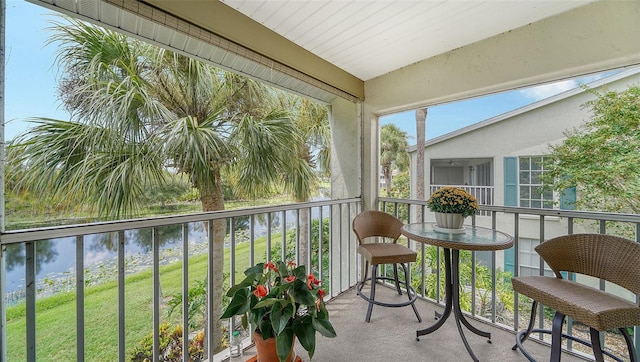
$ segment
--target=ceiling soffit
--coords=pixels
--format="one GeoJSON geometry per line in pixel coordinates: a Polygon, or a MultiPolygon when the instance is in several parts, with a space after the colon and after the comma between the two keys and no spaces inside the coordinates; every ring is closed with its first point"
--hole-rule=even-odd
{"type": "Polygon", "coordinates": [[[32,0],[32,2],[62,13],[106,27],[195,58],[230,71],[236,72],[272,85],[328,104],[338,97],[357,102],[359,98],[318,80],[308,75],[261,55],[163,11],[136,0],[32,0]]]}

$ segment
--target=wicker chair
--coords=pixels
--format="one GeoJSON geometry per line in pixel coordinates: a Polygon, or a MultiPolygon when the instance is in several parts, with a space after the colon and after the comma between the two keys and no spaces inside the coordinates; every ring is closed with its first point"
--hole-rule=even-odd
{"type": "Polygon", "coordinates": [[[396,243],[401,234],[402,222],[390,214],[378,211],[364,211],[354,218],[352,226],[358,241],[358,252],[366,261],[362,281],[357,284],[357,294],[369,303],[365,321],[370,322],[373,304],[388,307],[399,307],[411,305],[419,322],[423,321],[414,304],[417,297],[415,290],[409,284],[409,275],[406,263],[415,262],[417,258],[417,253],[405,246],[396,243]],[[400,285],[404,285],[408,296],[408,301],[399,303],[386,303],[375,299],[376,283],[381,280],[389,280],[394,282],[398,294],[402,295],[400,285]],[[394,278],[378,276],[378,265],[393,264],[394,278]],[[362,289],[367,281],[371,281],[370,296],[362,294],[362,289]],[[405,275],[405,282],[398,280],[398,263],[403,268],[405,275]],[[369,243],[364,243],[365,238],[376,237],[381,238],[383,242],[369,243]],[[371,278],[367,278],[368,266],[371,265],[371,278]]]}
{"type": "Polygon", "coordinates": [[[640,325],[640,308],[637,304],[609,293],[564,278],[561,272],[567,272],[586,275],[602,279],[616,284],[639,296],[640,292],[640,244],[627,239],[608,235],[594,234],[575,234],[554,238],[538,245],[535,250],[555,273],[555,277],[539,276],[512,277],[512,283],[514,290],[533,299],[530,321],[528,328],[517,333],[514,350],[518,348],[531,361],[535,361],[521,345],[532,332],[550,333],[552,337],[550,361],[560,361],[562,337],[567,338],[591,347],[596,361],[604,361],[603,354],[619,361],[622,360],[607,351],[603,351],[600,342],[600,332],[617,329],[622,333],[627,344],[630,361],[636,361],[635,347],[626,327],[640,325]],[[562,327],[566,315],[590,327],[590,342],[562,333],[562,327]],[[551,331],[533,328],[538,302],[556,311],[551,331]]]}

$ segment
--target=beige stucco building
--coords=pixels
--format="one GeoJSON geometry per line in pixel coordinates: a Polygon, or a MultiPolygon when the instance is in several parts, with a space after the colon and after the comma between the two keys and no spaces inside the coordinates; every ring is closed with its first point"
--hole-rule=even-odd
{"type": "MultiPolygon", "coordinates": [[[[529,105],[430,140],[425,144],[425,196],[443,185],[459,185],[473,193],[481,204],[552,209],[572,209],[572,198],[579,197],[574,190],[568,190],[566,197],[550,192],[542,192],[536,175],[543,171],[539,161],[549,150],[549,145],[561,143],[565,133],[584,124],[590,117],[589,109],[583,106],[586,102],[595,98],[594,94],[581,86],[529,105]]],[[[632,67],[585,85],[589,89],[598,91],[623,90],[632,85],[640,85],[640,67],[632,67]]],[[[520,214],[520,261],[530,259],[537,262],[533,248],[540,240],[539,219],[520,214]]],[[[559,217],[546,217],[544,240],[568,232],[559,217]]],[[[411,166],[411,196],[415,199],[415,185],[416,155],[415,146],[410,148],[411,166]]],[[[490,226],[490,216],[476,216],[476,222],[480,225],[490,226]]],[[[508,225],[514,222],[508,215],[504,215],[500,225],[508,225]]],[[[509,269],[509,252],[502,263],[509,269]]],[[[520,275],[527,275],[527,270],[521,266],[520,275]]],[[[580,223],[579,228],[586,229],[589,225],[580,223]]],[[[531,265],[531,270],[537,270],[537,265],[531,265]]]]}

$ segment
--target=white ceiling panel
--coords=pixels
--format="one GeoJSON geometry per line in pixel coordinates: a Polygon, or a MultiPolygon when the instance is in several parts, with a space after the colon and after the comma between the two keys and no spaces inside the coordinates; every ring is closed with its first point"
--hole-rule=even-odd
{"type": "Polygon", "coordinates": [[[364,0],[359,1],[329,0],[302,1],[297,0],[220,0],[224,3],[309,51],[364,80],[368,80],[402,67],[534,22],[587,4],[594,0],[513,0],[509,1],[489,0],[466,0],[456,1],[436,0],[414,1],[364,0]]]}

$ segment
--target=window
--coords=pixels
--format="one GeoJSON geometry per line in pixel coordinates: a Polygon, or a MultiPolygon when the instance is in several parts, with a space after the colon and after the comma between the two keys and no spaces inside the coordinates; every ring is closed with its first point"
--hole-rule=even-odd
{"type": "Polygon", "coordinates": [[[554,200],[552,190],[543,190],[543,185],[541,180],[541,176],[544,172],[543,161],[544,157],[540,156],[534,156],[530,157],[519,157],[519,207],[542,208],[553,208],[554,200]]]}
{"type": "MultiPolygon", "coordinates": [[[[519,240],[519,276],[535,276],[540,275],[539,268],[540,270],[540,258],[535,249],[536,246],[540,244],[539,239],[524,238],[520,236],[519,240]]],[[[545,262],[544,267],[544,275],[549,276],[554,276],[553,272],[545,262]]]]}

